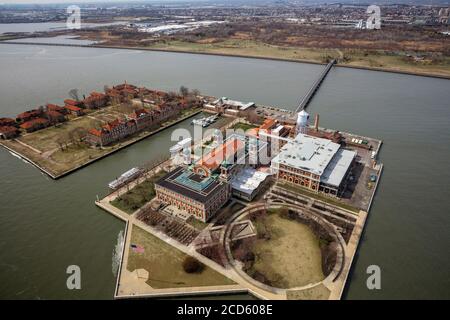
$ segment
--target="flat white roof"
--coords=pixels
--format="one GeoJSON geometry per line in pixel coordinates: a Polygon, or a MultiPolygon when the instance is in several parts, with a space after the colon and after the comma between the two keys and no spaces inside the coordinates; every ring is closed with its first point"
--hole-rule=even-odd
{"type": "Polygon", "coordinates": [[[247,194],[251,195],[252,192],[259,187],[259,186],[270,174],[270,173],[259,171],[253,168],[245,168],[240,170],[237,174],[236,173],[231,181],[232,188],[240,191],[247,194]]]}
{"type": "Polygon", "coordinates": [[[229,99],[227,97],[223,97],[214,101],[213,104],[216,104],[221,103],[230,105],[238,107],[240,110],[244,110],[256,104],[254,102],[244,103],[243,102],[229,99]]]}
{"type": "Polygon", "coordinates": [[[327,167],[325,171],[321,177],[321,182],[332,186],[339,187],[352,162],[356,155],[356,152],[344,149],[340,149],[335,155],[332,160],[327,167]]]}
{"type": "Polygon", "coordinates": [[[276,163],[307,171],[317,175],[322,175],[335,154],[339,150],[340,145],[327,139],[319,138],[303,134],[298,134],[295,139],[291,140],[282,147],[279,154],[274,158],[272,159],[272,163],[276,163]]]}

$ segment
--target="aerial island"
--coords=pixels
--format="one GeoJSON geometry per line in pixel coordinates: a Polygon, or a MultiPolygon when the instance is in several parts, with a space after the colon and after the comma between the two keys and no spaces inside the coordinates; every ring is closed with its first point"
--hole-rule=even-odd
{"type": "Polygon", "coordinates": [[[179,92],[166,92],[133,85],[126,82],[80,98],[76,90],[71,92],[71,98],[64,100],[64,105],[48,104],[19,114],[14,118],[0,118],[0,144],[14,154],[29,162],[56,179],[191,117],[191,124],[201,130],[211,127],[200,135],[174,141],[167,157],[132,168],[109,184],[110,193],[95,202],[101,208],[126,222],[125,235],[116,248],[119,264],[115,298],[219,294],[248,292],[261,299],[340,299],[377,186],[383,166],[376,159],[382,143],[376,139],[320,127],[317,113],[312,126],[306,107],[335,61],[331,61],[295,111],[233,100],[226,97],[215,98],[181,86],[179,92]]]}
{"type": "Polygon", "coordinates": [[[55,179],[67,174],[184,120],[192,118],[191,124],[201,130],[211,127],[198,137],[189,137],[173,142],[167,157],[131,169],[109,184],[110,193],[96,200],[95,204],[126,223],[125,234],[116,247],[116,256],[119,262],[115,298],[182,296],[239,293],[249,293],[261,299],[340,299],[348,276],[383,167],[377,160],[382,140],[320,127],[317,113],[312,124],[306,107],[334,62],[332,60],[295,111],[233,100],[226,97],[219,98],[201,95],[198,91],[183,87],[177,92],[166,92],[136,86],[126,82],[80,98],[77,92],[71,92],[71,98],[64,100],[64,105],[48,104],[22,113],[13,118],[0,118],[0,143],[12,153],[28,161],[55,179]]]}
{"type": "Polygon", "coordinates": [[[57,179],[82,167],[172,125],[192,116],[201,111],[201,100],[198,92],[184,87],[180,88],[180,93],[139,88],[126,82],[109,88],[105,86],[103,93],[93,91],[89,96],[80,97],[76,89],[71,94],[71,98],[65,99],[63,105],[48,104],[20,113],[14,118],[0,118],[0,144],[10,151],[36,166],[51,177],[57,179]]]}

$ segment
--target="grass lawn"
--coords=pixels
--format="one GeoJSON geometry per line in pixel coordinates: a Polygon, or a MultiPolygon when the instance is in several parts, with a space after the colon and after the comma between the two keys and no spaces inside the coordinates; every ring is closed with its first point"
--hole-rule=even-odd
{"type": "Polygon", "coordinates": [[[247,271],[250,275],[256,271],[264,275],[270,282],[273,286],[283,288],[292,288],[318,282],[324,279],[324,275],[322,271],[321,252],[319,245],[319,241],[309,227],[298,222],[282,218],[277,214],[268,214],[264,221],[260,219],[256,220],[255,226],[257,230],[265,229],[270,235],[270,239],[256,239],[252,250],[255,255],[255,260],[251,268],[247,271]]]}
{"type": "Polygon", "coordinates": [[[187,273],[183,270],[182,263],[187,255],[179,250],[147,232],[139,227],[134,226],[132,232],[131,239],[131,243],[143,246],[145,250],[144,253],[136,253],[130,249],[127,268],[130,272],[136,269],[146,269],[149,273],[149,278],[146,283],[155,288],[194,287],[201,286],[232,285],[236,283],[212,269],[206,266],[201,273],[187,273]]]}
{"type": "MultiPolygon", "coordinates": [[[[98,158],[129,144],[162,127],[174,122],[179,121],[182,116],[175,117],[169,121],[141,132],[111,145],[105,146],[101,149],[91,147],[86,144],[71,143],[69,137],[69,132],[76,128],[90,129],[103,123],[98,119],[104,116],[110,120],[118,116],[111,111],[115,106],[111,106],[103,109],[90,112],[90,117],[86,116],[79,117],[61,124],[57,127],[51,127],[22,136],[16,139],[27,145],[23,145],[13,140],[6,140],[1,143],[26,157],[55,176],[58,176],[90,161],[98,158]],[[65,141],[63,151],[57,142],[59,138],[65,141]]],[[[199,108],[186,110],[183,114],[184,117],[188,117],[192,114],[199,111],[199,108]]]]}
{"type": "Polygon", "coordinates": [[[245,132],[250,129],[256,128],[257,126],[245,123],[239,122],[232,127],[233,130],[239,130],[239,129],[244,131],[245,132]]]}
{"type": "Polygon", "coordinates": [[[125,212],[131,214],[155,197],[155,192],[154,183],[167,173],[165,171],[160,171],[150,178],[139,184],[130,190],[126,193],[118,197],[109,203],[113,204],[112,205],[125,212]]]}
{"type": "Polygon", "coordinates": [[[34,132],[18,138],[21,141],[43,152],[48,151],[59,148],[57,141],[61,136],[68,140],[68,133],[72,130],[76,128],[83,128],[87,130],[96,126],[100,124],[100,121],[97,121],[88,117],[81,117],[74,120],[62,123],[57,127],[54,126],[34,132]]]}
{"type": "Polygon", "coordinates": [[[358,214],[360,210],[348,204],[342,202],[336,199],[311,192],[308,191],[303,188],[286,183],[280,182],[278,182],[277,185],[283,188],[296,193],[299,193],[306,196],[322,201],[331,205],[337,206],[347,210],[352,211],[358,214]]]}

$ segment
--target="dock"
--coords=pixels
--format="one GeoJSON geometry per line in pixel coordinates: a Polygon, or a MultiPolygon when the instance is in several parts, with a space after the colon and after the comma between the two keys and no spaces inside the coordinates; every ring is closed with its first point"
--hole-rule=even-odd
{"type": "Polygon", "coordinates": [[[336,59],[332,59],[334,60],[330,61],[322,72],[319,77],[314,83],[313,85],[302,99],[300,103],[296,109],[295,113],[301,112],[299,111],[306,109],[312,99],[332,67],[337,63],[336,59]]]}

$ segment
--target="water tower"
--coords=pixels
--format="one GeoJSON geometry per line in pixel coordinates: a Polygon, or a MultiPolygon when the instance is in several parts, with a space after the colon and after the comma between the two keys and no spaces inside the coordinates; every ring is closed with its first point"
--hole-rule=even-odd
{"type": "Polygon", "coordinates": [[[297,118],[296,131],[297,135],[299,133],[307,134],[308,124],[309,119],[309,115],[305,110],[301,110],[298,114],[297,118]]]}

